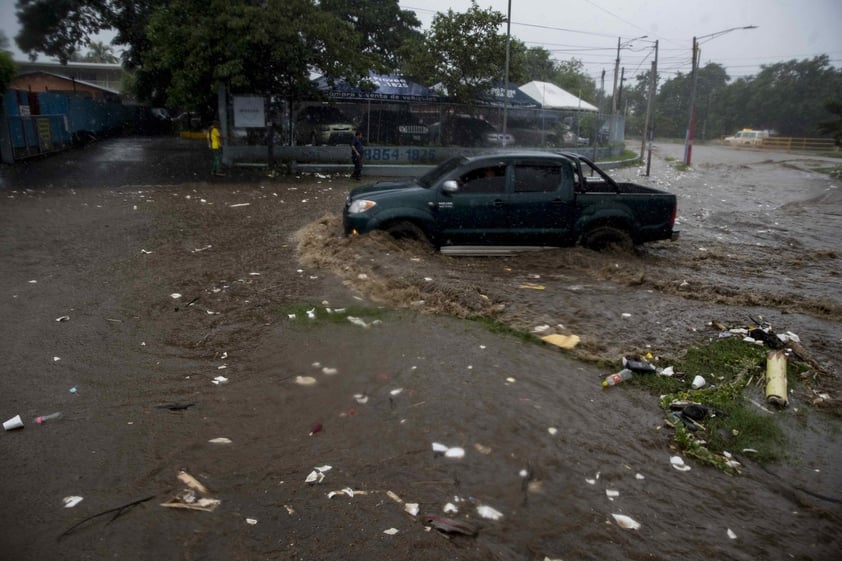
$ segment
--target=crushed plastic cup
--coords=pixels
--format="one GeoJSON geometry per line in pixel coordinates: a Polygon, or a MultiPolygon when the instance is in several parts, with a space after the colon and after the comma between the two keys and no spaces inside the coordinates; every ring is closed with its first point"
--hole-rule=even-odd
{"type": "Polygon", "coordinates": [[[3,426],[6,431],[9,431],[21,428],[24,426],[20,415],[16,415],[16,416],[9,419],[3,423],[3,426]]]}
{"type": "Polygon", "coordinates": [[[699,375],[696,375],[691,384],[693,389],[699,389],[705,386],[706,382],[705,378],[699,375]]]}

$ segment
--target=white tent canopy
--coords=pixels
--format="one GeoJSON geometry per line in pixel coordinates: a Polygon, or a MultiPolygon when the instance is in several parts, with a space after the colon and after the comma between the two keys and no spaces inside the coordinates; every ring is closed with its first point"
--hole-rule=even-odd
{"type": "Polygon", "coordinates": [[[551,83],[539,81],[533,81],[519,87],[519,90],[533,99],[543,108],[548,109],[559,109],[597,112],[598,108],[591,104],[551,83]]]}

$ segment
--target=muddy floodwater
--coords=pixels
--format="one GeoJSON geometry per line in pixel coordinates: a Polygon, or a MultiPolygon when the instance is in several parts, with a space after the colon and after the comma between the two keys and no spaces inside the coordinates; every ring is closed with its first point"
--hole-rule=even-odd
{"type": "Polygon", "coordinates": [[[4,421],[20,413],[25,428],[0,433],[0,559],[405,560],[836,560],[842,550],[842,454],[838,400],[842,335],[842,198],[839,181],[816,171],[839,160],[699,145],[692,171],[675,170],[682,146],[658,145],[648,179],[637,167],[614,170],[613,176],[666,189],[678,195],[680,240],[646,245],[631,255],[570,248],[499,257],[453,257],[377,234],[348,239],[340,236],[341,208],[350,183],[346,176],[261,177],[252,171],[210,179],[204,145],[182,139],[115,139],[0,172],[0,339],[4,355],[0,415],[4,421]],[[672,467],[671,436],[655,397],[628,386],[602,390],[603,364],[648,351],[666,366],[692,345],[718,336],[710,322],[746,326],[760,321],[798,335],[820,373],[812,384],[791,388],[790,407],[773,414],[789,436],[786,461],[760,466],[740,450],[732,450],[745,469],[733,477],[686,458],[687,472],[672,467]],[[582,341],[571,352],[496,333],[467,318],[486,318],[522,332],[576,334],[582,341]],[[220,501],[208,511],[160,506],[185,499],[182,469],[207,487],[197,497],[220,501]],[[60,411],[63,417],[38,425],[36,417],[60,411]],[[810,404],[819,393],[833,406],[816,409],[810,404]],[[63,500],[82,497],[69,509],[63,500]]]}

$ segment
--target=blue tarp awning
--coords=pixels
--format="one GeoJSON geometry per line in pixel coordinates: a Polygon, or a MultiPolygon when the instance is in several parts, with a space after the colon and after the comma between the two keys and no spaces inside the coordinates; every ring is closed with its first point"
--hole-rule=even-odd
{"type": "Polygon", "coordinates": [[[410,81],[400,76],[370,74],[367,80],[375,87],[371,90],[357,86],[353,86],[342,80],[336,81],[332,86],[326,76],[321,76],[314,81],[319,90],[326,93],[329,97],[337,99],[355,99],[397,101],[438,101],[441,97],[430,89],[410,81]]]}

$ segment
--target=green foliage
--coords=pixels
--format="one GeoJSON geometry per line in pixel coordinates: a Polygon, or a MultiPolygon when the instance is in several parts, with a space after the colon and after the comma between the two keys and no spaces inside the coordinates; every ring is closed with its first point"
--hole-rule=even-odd
{"type": "Polygon", "coordinates": [[[832,136],[837,146],[842,146],[842,100],[831,100],[825,103],[825,107],[826,111],[834,115],[834,119],[822,121],[817,124],[818,131],[822,134],[832,136]]]}
{"type": "MultiPolygon", "coordinates": [[[[724,451],[739,452],[744,449],[753,449],[752,459],[761,462],[775,461],[783,457],[785,440],[783,431],[774,418],[749,402],[750,383],[763,378],[768,349],[743,342],[738,336],[724,339],[718,339],[689,348],[682,360],[673,364],[676,374],[673,378],[651,375],[634,376],[627,384],[643,388],[660,398],[660,404],[670,422],[674,423],[674,438],[676,443],[687,455],[729,472],[735,472],[723,455],[724,451]],[[676,419],[670,420],[670,404],[678,399],[700,403],[717,410],[717,414],[701,422],[705,430],[693,432],[676,419]],[[690,383],[697,374],[707,379],[708,385],[700,390],[690,390],[690,383]]],[[[798,368],[790,364],[792,373],[798,368]]]]}
{"type": "Polygon", "coordinates": [[[420,23],[414,11],[402,10],[396,0],[320,0],[319,5],[321,9],[334,15],[349,24],[361,36],[360,51],[372,55],[377,64],[376,70],[391,73],[400,71],[403,63],[401,47],[408,41],[421,38],[420,23]]]}
{"type": "Polygon", "coordinates": [[[14,78],[17,72],[17,67],[13,60],[12,55],[8,52],[4,51],[0,51],[0,93],[5,92],[13,78],[14,78]]]}
{"type": "MultiPolygon", "coordinates": [[[[827,121],[828,112],[835,114],[830,104],[840,101],[842,89],[842,70],[832,68],[828,56],[822,55],[808,60],[783,62],[762,67],[758,75],[727,83],[728,77],[723,68],[715,63],[699,69],[696,98],[696,137],[700,139],[718,137],[746,127],[773,130],[784,136],[807,137],[816,136],[820,133],[830,134],[822,123],[833,125],[836,120],[827,121]]],[[[655,129],[660,137],[683,137],[688,124],[691,75],[679,74],[663,83],[657,96],[655,129]]]]}
{"type": "Polygon", "coordinates": [[[17,15],[22,28],[16,38],[18,46],[34,60],[38,52],[58,58],[62,63],[68,62],[80,46],[88,43],[90,37],[101,31],[110,27],[111,6],[107,0],[65,0],[49,2],[41,0],[17,0],[17,15]]]}
{"type": "Polygon", "coordinates": [[[473,0],[471,7],[464,14],[451,11],[436,14],[429,30],[425,35],[424,41],[416,40],[409,45],[411,52],[404,52],[408,56],[405,74],[424,83],[442,82],[451,98],[459,102],[469,104],[486,94],[494,82],[504,80],[504,69],[500,62],[505,60],[506,38],[504,34],[499,34],[498,29],[505,21],[505,14],[490,9],[482,11],[473,0]]]}
{"type": "Polygon", "coordinates": [[[225,83],[234,91],[273,94],[294,100],[313,92],[309,77],[312,69],[318,69],[330,76],[345,78],[352,82],[366,76],[373,63],[369,55],[360,54],[360,37],[349,24],[332,14],[321,10],[311,0],[269,0],[259,3],[216,0],[200,3],[189,0],[174,0],[152,14],[147,28],[148,50],[143,54],[138,78],[147,98],[164,93],[168,103],[200,111],[213,104],[217,83],[225,83]],[[170,76],[165,92],[155,91],[164,76],[170,76]]]}

